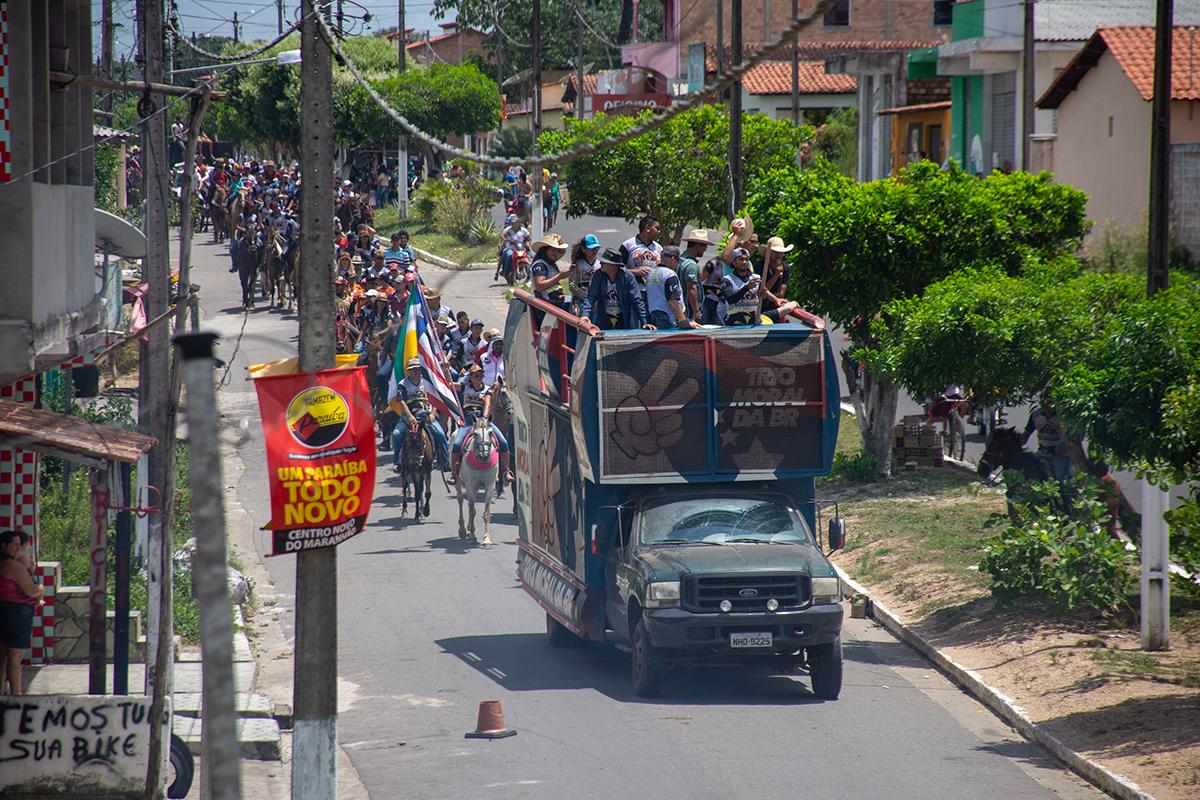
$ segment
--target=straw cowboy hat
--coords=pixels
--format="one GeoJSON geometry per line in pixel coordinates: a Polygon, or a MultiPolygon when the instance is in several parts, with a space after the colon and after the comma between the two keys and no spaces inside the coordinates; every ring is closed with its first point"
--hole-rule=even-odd
{"type": "Polygon", "coordinates": [[[710,246],[715,243],[710,239],[708,231],[703,229],[696,229],[683,238],[685,242],[689,242],[703,243],[710,246]]]}
{"type": "Polygon", "coordinates": [[[564,250],[568,249],[568,244],[561,236],[555,233],[550,233],[544,235],[541,239],[533,243],[532,247],[535,252],[539,250],[543,247],[550,247],[556,249],[564,250]]]}
{"type": "Polygon", "coordinates": [[[767,244],[770,251],[777,253],[787,253],[794,249],[794,245],[785,245],[781,237],[774,236],[769,238],[767,244]]]}

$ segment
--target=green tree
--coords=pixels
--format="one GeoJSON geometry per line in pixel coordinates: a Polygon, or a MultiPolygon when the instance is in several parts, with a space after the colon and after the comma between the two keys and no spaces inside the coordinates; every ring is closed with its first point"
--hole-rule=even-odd
{"type": "MultiPolygon", "coordinates": [[[[711,227],[724,218],[728,200],[728,167],[729,117],[723,107],[703,106],[681,114],[644,135],[568,163],[562,170],[572,188],[567,212],[570,217],[588,213],[617,214],[631,221],[647,212],[660,220],[667,240],[677,244],[689,222],[711,227]]],[[[769,172],[794,162],[800,145],[811,135],[811,130],[756,114],[744,116],[743,153],[746,179],[751,183],[769,172]]],[[[567,119],[564,131],[544,131],[539,141],[543,152],[553,154],[624,131],[648,117],[649,111],[638,117],[600,116],[582,121],[567,119]]]]}
{"type": "MultiPolygon", "coordinates": [[[[1052,182],[1049,175],[995,174],[980,180],[953,166],[945,171],[927,161],[909,166],[896,177],[859,185],[841,174],[822,158],[806,170],[782,170],[763,176],[749,197],[746,208],[761,230],[773,232],[796,246],[791,263],[790,293],[805,307],[829,318],[849,332],[859,355],[869,363],[882,335],[904,321],[898,317],[906,308],[892,302],[919,296],[931,285],[961,270],[990,268],[1003,275],[1018,276],[1027,265],[1054,260],[1075,250],[1087,229],[1084,194],[1052,182]]],[[[889,370],[867,367],[853,397],[865,446],[875,457],[880,475],[890,472],[892,430],[899,390],[889,370]]]]}

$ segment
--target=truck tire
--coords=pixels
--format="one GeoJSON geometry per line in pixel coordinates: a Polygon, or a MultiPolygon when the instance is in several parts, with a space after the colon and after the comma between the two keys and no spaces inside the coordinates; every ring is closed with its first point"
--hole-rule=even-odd
{"type": "Polygon", "coordinates": [[[632,681],[635,694],[640,697],[651,698],[659,696],[662,690],[664,663],[661,651],[652,644],[643,621],[639,619],[634,630],[631,664],[632,681]]]}
{"type": "Polygon", "coordinates": [[[841,641],[839,636],[835,641],[829,644],[808,648],[808,655],[813,695],[824,700],[836,700],[839,696],[843,680],[843,662],[841,641]]]}
{"type": "Polygon", "coordinates": [[[173,778],[167,789],[167,798],[185,798],[190,791],[194,778],[194,757],[186,743],[176,734],[172,733],[170,739],[168,778],[173,772],[173,778]]]}
{"type": "Polygon", "coordinates": [[[552,647],[559,648],[570,648],[575,646],[581,641],[578,637],[564,626],[548,613],[546,613],[546,627],[549,640],[552,647]]]}

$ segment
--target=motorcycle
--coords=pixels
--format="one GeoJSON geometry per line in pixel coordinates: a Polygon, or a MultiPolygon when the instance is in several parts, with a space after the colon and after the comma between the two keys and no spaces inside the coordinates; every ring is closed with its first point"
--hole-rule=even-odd
{"type": "Polygon", "coordinates": [[[505,280],[510,286],[516,283],[523,283],[529,279],[530,258],[527,248],[522,246],[513,248],[510,269],[506,270],[502,267],[502,274],[505,280]]]}

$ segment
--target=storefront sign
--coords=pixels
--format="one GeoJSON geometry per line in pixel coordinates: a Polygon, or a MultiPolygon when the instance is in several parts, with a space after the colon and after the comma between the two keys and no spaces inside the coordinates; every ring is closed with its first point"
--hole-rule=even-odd
{"type": "Polygon", "coordinates": [[[267,527],[273,531],[271,556],[338,544],[363,530],[373,495],[376,465],[373,412],[363,367],[256,378],[266,446],[272,517],[267,527]]]}
{"type": "Polygon", "coordinates": [[[671,106],[671,97],[664,93],[646,94],[607,95],[599,94],[593,96],[593,110],[608,114],[635,114],[644,109],[665,109],[671,106]]]}

